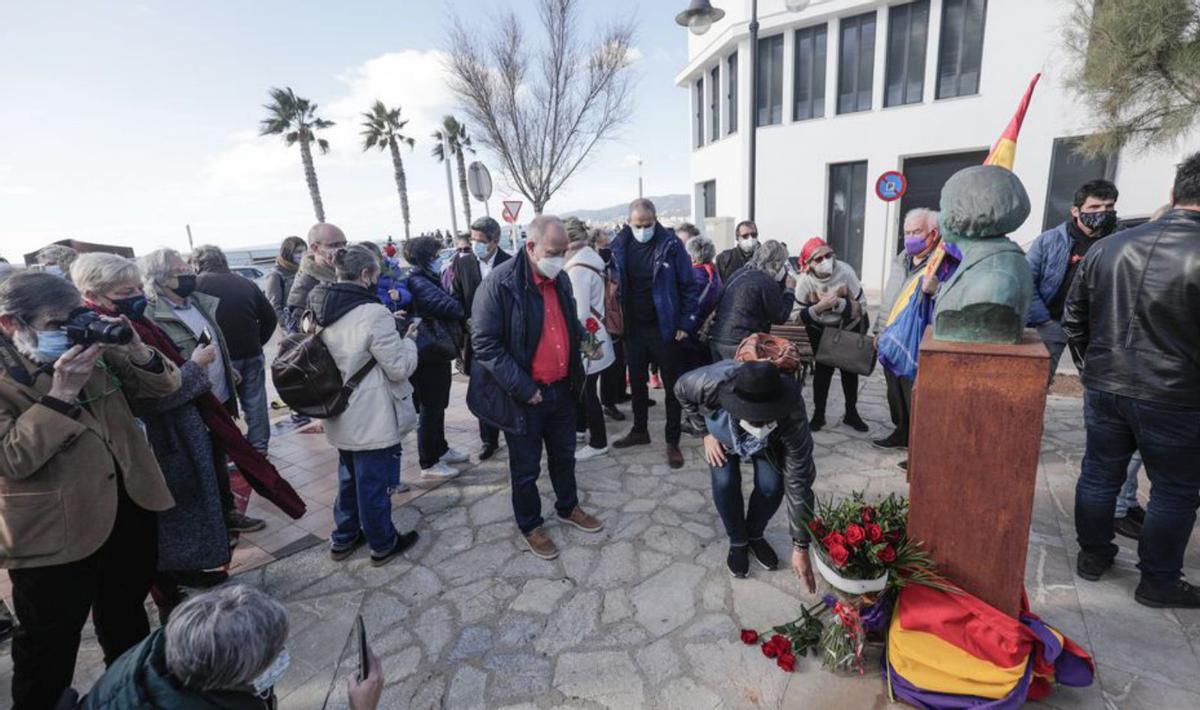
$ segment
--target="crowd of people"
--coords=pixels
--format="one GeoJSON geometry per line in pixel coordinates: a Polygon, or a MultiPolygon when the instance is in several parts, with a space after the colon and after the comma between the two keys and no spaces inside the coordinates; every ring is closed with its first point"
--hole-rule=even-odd
{"type": "MultiPolygon", "coordinates": [[[[701,437],[716,510],[728,537],[727,566],[735,579],[749,576],[751,558],[770,571],[781,563],[764,530],[785,499],[792,542],[788,562],[806,590],[816,589],[808,552],[815,472],[812,433],[826,427],[827,398],[836,370],[844,396],[843,425],[860,434],[870,429],[857,410],[860,370],[824,353],[821,342],[839,331],[875,340],[894,431],[872,442],[885,450],[908,447],[921,335],[933,317],[938,291],[963,258],[957,246],[942,239],[937,212],[919,208],[904,216],[903,241],[874,322],[859,275],[819,236],[808,240],[795,257],[747,220],[736,225],[736,245],[721,252],[690,223],[667,228],[650,200],[637,199],[616,234],[546,214],[536,217],[511,253],[501,247],[501,226],[488,216],[474,221],[445,264],[441,239],[422,235],[399,244],[351,243],[339,227],[325,222],[283,242],[263,289],[231,272],[220,248],[202,245],[187,256],[162,248],[137,259],[50,246],[37,270],[0,272],[0,490],[5,536],[0,562],[9,571],[18,625],[13,644],[13,693],[17,708],[54,707],[69,691],[82,628],[90,611],[109,671],[82,701],[84,707],[134,707],[132,700],[223,697],[230,707],[262,707],[286,665],[287,614],[278,603],[251,589],[222,583],[238,535],[263,528],[233,495],[238,477],[290,514],[298,514],[293,493],[270,464],[265,344],[279,333],[285,348],[318,340],[345,387],[345,397],[322,423],[328,443],[338,451],[338,488],[328,554],[340,562],[366,546],[371,566],[385,565],[415,545],[420,533],[395,528],[390,497],[408,486],[401,478],[402,441],[414,430],[421,477],[452,480],[471,457],[447,444],[445,424],[455,364],[469,379],[464,403],[478,421],[480,462],[507,448],[513,515],[522,543],[539,559],[555,559],[559,545],[546,530],[538,487],[544,454],[558,522],[595,534],[605,523],[582,507],[575,464],[654,442],[648,419],[652,385],[663,388],[663,462],[683,468],[682,434],[701,437]],[[811,415],[801,395],[807,369],[794,342],[770,332],[784,323],[803,333],[815,353],[811,415]],[[147,594],[157,603],[163,627],[152,634],[143,606],[147,594]],[[631,404],[631,426],[610,442],[607,421],[625,422],[624,402],[631,404]],[[743,496],[742,463],[754,477],[748,502],[743,496]]],[[[1200,153],[1180,165],[1170,205],[1150,223],[1117,232],[1116,186],[1100,179],[1079,187],[1068,221],[1039,237],[1028,253],[1036,294],[1027,318],[1051,351],[1050,379],[1068,345],[1082,372],[1088,441],[1075,506],[1081,578],[1098,580],[1115,558],[1114,532],[1139,538],[1142,579],[1135,598],[1152,607],[1200,607],[1200,591],[1181,579],[1183,555],[1200,500],[1200,485],[1187,454],[1200,451],[1199,291],[1194,268],[1200,255],[1200,153]],[[1137,476],[1142,463],[1152,484],[1148,509],[1137,504],[1137,476]]],[[[350,688],[352,707],[372,707],[383,684],[380,670],[350,688]]]]}

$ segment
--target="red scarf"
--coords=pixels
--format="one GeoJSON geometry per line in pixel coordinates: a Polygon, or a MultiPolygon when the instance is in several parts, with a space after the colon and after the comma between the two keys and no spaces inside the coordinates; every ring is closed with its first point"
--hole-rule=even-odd
{"type": "MultiPolygon", "coordinates": [[[[193,400],[212,436],[214,449],[224,452],[230,458],[253,489],[293,519],[300,519],[306,511],[305,503],[269,460],[246,440],[230,414],[212,393],[208,392],[193,400]]],[[[147,318],[130,321],[143,343],[153,348],[177,366],[182,366],[186,361],[164,331],[147,318]]],[[[115,311],[86,301],[87,308],[108,316],[120,317],[115,311]]]]}

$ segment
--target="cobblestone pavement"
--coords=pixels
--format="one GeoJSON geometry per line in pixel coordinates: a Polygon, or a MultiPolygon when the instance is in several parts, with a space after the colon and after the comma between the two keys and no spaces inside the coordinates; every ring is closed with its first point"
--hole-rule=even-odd
{"type": "MultiPolygon", "coordinates": [[[[279,688],[284,708],[345,707],[345,681],[355,665],[346,643],[355,614],[361,612],[388,679],[383,708],[872,708],[890,705],[879,675],[833,675],[804,659],[794,674],[785,674],[736,638],[739,627],[760,628],[787,620],[807,598],[788,569],[768,573],[756,567],[748,580],[732,580],[724,565],[726,546],[714,508],[698,440],[685,441],[686,467],[676,472],[664,465],[660,405],[652,410],[652,444],[579,464],[578,479],[583,505],[606,522],[603,533],[591,535],[552,522],[546,527],[563,551],[555,562],[539,561],[521,547],[512,521],[505,454],[394,508],[394,518],[401,529],[416,527],[423,539],[402,561],[371,569],[365,552],[336,564],[321,545],[241,574],[238,580],[260,586],[289,604],[292,666],[279,688]]],[[[1091,650],[1099,663],[1099,683],[1084,690],[1061,689],[1045,705],[1066,708],[1200,708],[1200,612],[1153,611],[1134,604],[1136,548],[1124,540],[1115,571],[1097,584],[1074,578],[1073,489],[1084,442],[1080,399],[1053,397],[1049,400],[1026,579],[1031,602],[1037,612],[1091,650]]],[[[816,434],[817,493],[827,497],[865,488],[869,495],[907,491],[898,453],[875,450],[868,440],[889,431],[882,377],[865,380],[860,408],[873,430],[863,436],[838,423],[816,434]]],[[[475,423],[462,408],[448,414],[451,441],[474,452],[475,423]]],[[[100,654],[88,629],[75,686],[85,688],[100,671],[100,654]]],[[[297,447],[324,447],[322,436],[277,440],[280,455],[295,458],[297,447]]],[[[782,554],[789,544],[782,510],[769,527],[768,538],[782,554]]],[[[1187,564],[1193,578],[1200,577],[1200,541],[1194,538],[1187,564]]],[[[332,466],[327,452],[305,456],[308,467],[332,466]]],[[[7,645],[0,661],[0,679],[12,678],[7,645]]],[[[833,394],[830,421],[841,420],[840,394],[833,394]]],[[[464,383],[457,380],[452,401],[462,402],[464,383]]],[[[610,433],[623,432],[626,424],[610,423],[610,433]]]]}

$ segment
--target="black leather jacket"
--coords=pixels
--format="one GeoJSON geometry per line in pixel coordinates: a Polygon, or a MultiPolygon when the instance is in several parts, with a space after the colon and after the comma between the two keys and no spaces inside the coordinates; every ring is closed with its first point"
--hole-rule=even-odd
{"type": "Polygon", "coordinates": [[[1200,408],[1200,212],[1176,209],[1155,221],[1112,235],[1093,246],[1080,266],[1069,293],[1062,323],[1085,386],[1127,397],[1200,408]]]}
{"type": "Polygon", "coordinates": [[[762,270],[742,268],[726,283],[724,292],[717,307],[712,329],[711,338],[718,343],[735,347],[753,333],[770,332],[772,324],[782,324],[788,321],[793,307],[795,295],[793,290],[785,288],[762,270]]]}
{"type": "MultiPolygon", "coordinates": [[[[769,462],[783,475],[791,535],[794,541],[805,544],[811,539],[807,523],[813,518],[814,498],[812,487],[815,476],[815,466],[813,458],[813,441],[803,400],[799,400],[790,417],[779,421],[776,429],[770,434],[765,454],[769,462]]],[[[726,360],[685,373],[675,384],[675,394],[683,411],[695,429],[704,430],[706,426],[704,417],[720,408],[719,394],[732,378],[742,363],[726,360]]]]}

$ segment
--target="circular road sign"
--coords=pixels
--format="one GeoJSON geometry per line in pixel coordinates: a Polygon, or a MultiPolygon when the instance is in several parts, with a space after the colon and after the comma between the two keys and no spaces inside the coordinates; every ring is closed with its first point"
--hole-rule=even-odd
{"type": "Polygon", "coordinates": [[[888,202],[899,200],[905,193],[907,189],[907,181],[903,174],[897,171],[887,171],[880,176],[876,183],[876,193],[880,199],[888,202]]]}
{"type": "Polygon", "coordinates": [[[493,189],[492,181],[488,169],[480,161],[473,161],[468,168],[468,188],[474,198],[482,202],[486,202],[491,197],[493,189]]]}

